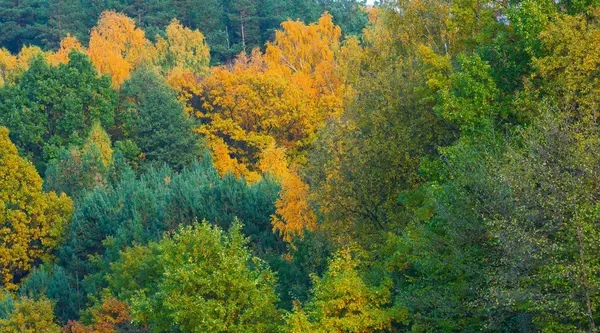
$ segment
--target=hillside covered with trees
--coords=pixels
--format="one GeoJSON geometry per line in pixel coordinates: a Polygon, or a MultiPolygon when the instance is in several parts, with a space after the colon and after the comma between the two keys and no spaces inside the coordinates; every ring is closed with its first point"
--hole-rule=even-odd
{"type": "Polygon", "coordinates": [[[600,313],[600,4],[597,0],[558,0],[489,1],[477,0],[388,0],[371,7],[359,0],[114,0],[90,1],[0,0],[0,332],[126,333],[175,332],[356,332],[598,332],[600,313]]]}

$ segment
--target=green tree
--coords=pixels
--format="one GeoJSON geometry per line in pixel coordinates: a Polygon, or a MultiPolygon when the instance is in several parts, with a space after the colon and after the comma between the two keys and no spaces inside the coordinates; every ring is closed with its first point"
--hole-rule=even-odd
{"type": "Polygon", "coordinates": [[[257,15],[258,9],[258,3],[254,0],[228,0],[226,4],[227,12],[228,24],[232,32],[232,44],[235,48],[248,53],[254,48],[260,45],[260,38],[259,19],[257,15]]]}
{"type": "Polygon", "coordinates": [[[49,166],[46,171],[44,188],[58,193],[63,192],[72,197],[77,196],[84,190],[89,190],[106,185],[109,168],[112,162],[112,151],[110,138],[99,123],[94,123],[87,139],[82,147],[71,147],[67,149],[63,148],[60,153],[58,158],[50,161],[49,166]]]}
{"type": "Polygon", "coordinates": [[[14,53],[18,53],[23,46],[32,44],[37,45],[41,45],[42,27],[48,22],[48,2],[40,0],[2,0],[0,3],[0,29],[0,44],[7,48],[14,53]]]}
{"type": "Polygon", "coordinates": [[[120,260],[111,266],[112,271],[108,278],[110,291],[130,304],[133,318],[137,322],[147,325],[157,332],[169,331],[178,329],[189,332],[275,332],[281,320],[280,314],[275,305],[277,298],[274,291],[275,278],[265,264],[251,255],[247,247],[247,241],[241,234],[242,225],[236,222],[227,233],[216,227],[212,227],[206,223],[180,228],[176,233],[148,246],[136,246],[124,252],[120,260]]]}
{"type": "MultiPolygon", "coordinates": [[[[85,22],[85,10],[80,0],[68,1],[70,0],[57,0],[48,2],[47,12],[48,12],[47,26],[41,28],[42,32],[43,45],[45,49],[58,49],[60,45],[60,41],[68,35],[74,36],[81,41],[87,41],[88,39],[86,26],[80,23],[85,22]]],[[[37,24],[41,24],[38,20],[37,24]]]]}
{"type": "MultiPolygon", "coordinates": [[[[406,191],[411,191],[424,181],[418,171],[421,159],[438,156],[437,147],[451,142],[455,135],[453,126],[442,119],[436,111],[435,90],[429,87],[428,68],[416,46],[424,43],[420,34],[411,35],[414,31],[430,29],[433,33],[428,41],[431,49],[443,43],[443,34],[434,27],[420,27],[430,22],[419,22],[410,11],[406,17],[388,17],[391,13],[384,10],[382,19],[373,23],[366,32],[365,36],[368,47],[358,49],[346,66],[346,78],[359,93],[346,107],[344,114],[321,131],[313,154],[309,173],[313,182],[312,187],[317,203],[325,214],[326,222],[335,235],[343,235],[359,241],[366,248],[379,245],[378,239],[388,231],[400,232],[410,218],[410,214],[398,202],[398,197],[406,191]]],[[[440,24],[435,19],[432,25],[440,24]]],[[[444,13],[435,11],[435,15],[444,13]]]]}
{"type": "Polygon", "coordinates": [[[43,58],[38,57],[33,60],[29,69],[23,75],[17,86],[7,86],[0,89],[0,123],[11,129],[11,137],[21,152],[32,160],[41,172],[44,172],[47,162],[56,157],[61,147],[76,144],[82,144],[94,123],[99,121],[104,128],[113,128],[115,121],[115,111],[117,103],[116,94],[111,86],[110,79],[106,77],[100,77],[87,56],[76,52],[71,52],[69,64],[62,64],[56,67],[48,65],[43,58]]]}
{"type": "Polygon", "coordinates": [[[178,101],[175,92],[156,74],[148,70],[143,69],[134,73],[131,78],[123,87],[121,91],[124,102],[124,107],[131,116],[130,123],[125,125],[130,129],[128,137],[135,142],[145,156],[146,162],[164,163],[177,169],[182,169],[196,159],[198,155],[198,141],[192,130],[191,122],[185,113],[183,105],[178,101]]]}

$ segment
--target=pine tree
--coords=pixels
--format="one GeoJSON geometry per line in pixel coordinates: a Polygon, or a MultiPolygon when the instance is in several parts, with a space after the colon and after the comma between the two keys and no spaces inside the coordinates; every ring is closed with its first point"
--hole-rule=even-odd
{"type": "Polygon", "coordinates": [[[138,145],[148,162],[165,163],[177,169],[181,169],[195,160],[198,155],[197,139],[192,131],[191,123],[184,111],[183,105],[177,99],[176,95],[164,81],[156,74],[145,68],[136,72],[122,89],[123,95],[129,97],[125,100],[133,102],[126,106],[132,114],[132,128],[131,139],[138,145]]]}

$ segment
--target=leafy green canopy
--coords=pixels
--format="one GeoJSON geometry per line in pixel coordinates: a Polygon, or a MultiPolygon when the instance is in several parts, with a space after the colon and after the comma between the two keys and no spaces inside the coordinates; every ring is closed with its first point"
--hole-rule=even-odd
{"type": "Polygon", "coordinates": [[[111,265],[111,271],[107,278],[109,282],[109,291],[130,304],[134,321],[147,326],[154,332],[275,332],[282,318],[275,305],[277,300],[274,290],[275,277],[258,258],[252,256],[247,246],[247,241],[241,233],[242,225],[236,221],[226,233],[219,228],[205,222],[180,228],[172,235],[158,242],[152,242],[145,246],[136,246],[123,252],[120,260],[111,265]]]}
{"type": "Polygon", "coordinates": [[[38,169],[43,173],[50,159],[56,158],[61,147],[76,144],[82,144],[94,123],[99,121],[104,128],[112,128],[115,122],[115,111],[117,104],[117,96],[108,77],[100,77],[91,62],[83,53],[71,52],[69,63],[51,67],[42,57],[37,57],[32,61],[29,69],[25,72],[17,85],[8,85],[0,88],[0,124],[11,129],[11,138],[23,154],[32,160],[38,169]]]}

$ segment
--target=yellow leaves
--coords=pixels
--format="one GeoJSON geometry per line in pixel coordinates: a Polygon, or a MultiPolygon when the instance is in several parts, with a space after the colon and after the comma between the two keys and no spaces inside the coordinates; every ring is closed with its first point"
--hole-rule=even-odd
{"type": "Polygon", "coordinates": [[[393,322],[400,322],[406,319],[406,313],[394,308],[391,300],[390,281],[385,279],[381,286],[374,287],[367,284],[361,277],[357,269],[359,262],[351,254],[350,249],[343,249],[335,255],[322,279],[314,277],[314,296],[304,311],[298,303],[294,304],[293,313],[286,318],[285,332],[345,332],[366,333],[384,331],[389,330],[393,322]]]}
{"type": "Polygon", "coordinates": [[[73,49],[82,53],[83,49],[76,37],[72,37],[69,33],[60,43],[60,47],[57,52],[48,56],[48,62],[53,65],[63,64],[67,64],[69,61],[69,54],[73,49]]]}
{"type": "Polygon", "coordinates": [[[0,49],[0,86],[7,84],[14,83],[17,78],[25,71],[29,68],[30,61],[36,56],[45,54],[38,46],[24,46],[16,57],[12,55],[5,49],[0,49]]]}
{"type": "Polygon", "coordinates": [[[187,70],[198,76],[206,72],[210,59],[210,51],[205,41],[204,35],[197,30],[193,30],[183,27],[179,21],[173,20],[166,29],[166,40],[158,35],[156,46],[158,53],[160,63],[168,69],[177,68],[187,70]]]}
{"type": "MultiPolygon", "coordinates": [[[[190,100],[193,96],[198,94],[198,81],[197,77],[194,73],[189,70],[186,70],[180,67],[176,67],[169,72],[166,77],[166,82],[171,88],[177,92],[178,96],[178,100],[182,102],[186,102],[190,100]]],[[[186,104],[185,110],[188,115],[193,115],[194,112],[192,107],[186,104]]]]}
{"type": "Polygon", "coordinates": [[[449,55],[440,55],[436,53],[429,47],[421,44],[417,46],[417,51],[426,67],[425,75],[428,79],[427,83],[431,88],[435,90],[448,87],[450,83],[449,78],[452,71],[452,67],[451,60],[449,55]]]}
{"type": "Polygon", "coordinates": [[[145,37],[144,31],[135,27],[134,20],[122,14],[110,11],[107,11],[102,14],[96,27],[92,29],[90,39],[88,54],[90,58],[100,73],[111,75],[114,87],[119,87],[125,80],[129,78],[130,72],[138,65],[151,60],[154,52],[151,44],[145,37]]]}
{"type": "MultiPolygon", "coordinates": [[[[335,72],[335,54],[339,51],[341,34],[341,29],[333,24],[331,15],[325,13],[318,22],[307,26],[299,21],[289,21],[281,23],[283,30],[276,33],[276,37],[274,43],[267,43],[265,57],[270,69],[282,75],[298,75],[297,81],[301,84],[310,81],[310,86],[321,94],[336,94],[340,82],[335,72]]],[[[304,84],[304,88],[308,88],[308,84],[304,84]]]]}
{"type": "Polygon", "coordinates": [[[221,175],[231,173],[238,177],[243,177],[250,182],[254,182],[260,179],[260,176],[257,172],[251,171],[243,164],[236,159],[231,157],[228,147],[222,140],[217,139],[209,144],[213,154],[214,164],[215,168],[221,175]]]}
{"type": "Polygon", "coordinates": [[[100,156],[105,167],[108,167],[110,164],[112,159],[113,151],[111,144],[110,136],[104,130],[99,122],[96,122],[93,126],[85,143],[83,147],[83,152],[90,152],[93,146],[99,150],[100,156]]]}
{"type": "Polygon", "coordinates": [[[43,55],[45,54],[39,47],[35,46],[24,46],[19,53],[17,57],[17,67],[23,70],[25,70],[29,68],[29,64],[34,57],[38,55],[43,55]]]}
{"type": "MultiPolygon", "coordinates": [[[[312,143],[317,132],[328,118],[336,117],[342,114],[347,87],[337,69],[337,57],[340,53],[340,28],[334,25],[330,14],[326,14],[316,23],[309,26],[297,21],[284,22],[273,43],[268,43],[266,53],[254,50],[251,55],[241,54],[233,65],[214,68],[209,76],[203,79],[195,91],[189,87],[192,80],[179,73],[171,78],[172,86],[179,86],[180,96],[190,97],[197,94],[195,115],[201,124],[195,131],[205,136],[213,153],[215,166],[221,174],[231,172],[237,176],[242,176],[251,181],[259,178],[261,173],[271,172],[281,183],[282,189],[273,221],[274,229],[280,231],[286,241],[290,241],[305,229],[315,228],[316,217],[307,199],[309,189],[287,161],[297,164],[303,163],[306,148],[312,143]]],[[[345,66],[351,66],[351,56],[359,46],[357,42],[345,50],[348,60],[345,66]]]]}
{"type": "Polygon", "coordinates": [[[7,318],[0,319],[0,331],[4,333],[36,333],[40,332],[49,333],[57,333],[61,332],[60,328],[54,321],[54,303],[43,296],[40,300],[30,299],[22,296],[15,304],[14,309],[7,314],[7,318]]]}
{"type": "Polygon", "coordinates": [[[320,65],[333,60],[335,51],[339,48],[341,33],[341,29],[333,24],[332,20],[332,16],[326,13],[321,18],[318,23],[307,26],[299,21],[288,21],[281,24],[283,30],[276,32],[276,37],[274,43],[267,43],[266,57],[272,66],[278,66],[288,71],[294,72],[314,73],[320,65]]]}
{"type": "Polygon", "coordinates": [[[6,84],[9,76],[17,67],[17,57],[13,56],[8,50],[4,49],[0,49],[0,87],[6,84]]]}
{"type": "Polygon", "coordinates": [[[43,193],[42,188],[42,179],[37,173],[33,165],[20,157],[15,146],[9,141],[7,128],[0,128],[0,231],[0,263],[2,283],[5,288],[11,290],[16,289],[18,281],[14,281],[14,276],[23,276],[30,270],[33,262],[40,259],[47,259],[50,251],[58,245],[73,210],[72,201],[63,194],[59,197],[54,193],[43,193]]]}
{"type": "Polygon", "coordinates": [[[560,103],[564,103],[565,109],[571,111],[573,116],[580,120],[588,120],[596,123],[598,116],[598,107],[600,103],[600,99],[598,99],[600,79],[598,78],[600,63],[600,26],[597,21],[600,16],[600,9],[593,9],[586,15],[573,16],[569,15],[561,15],[539,35],[548,52],[546,57],[536,60],[539,76],[546,83],[543,87],[548,95],[552,96],[560,103]]]}

